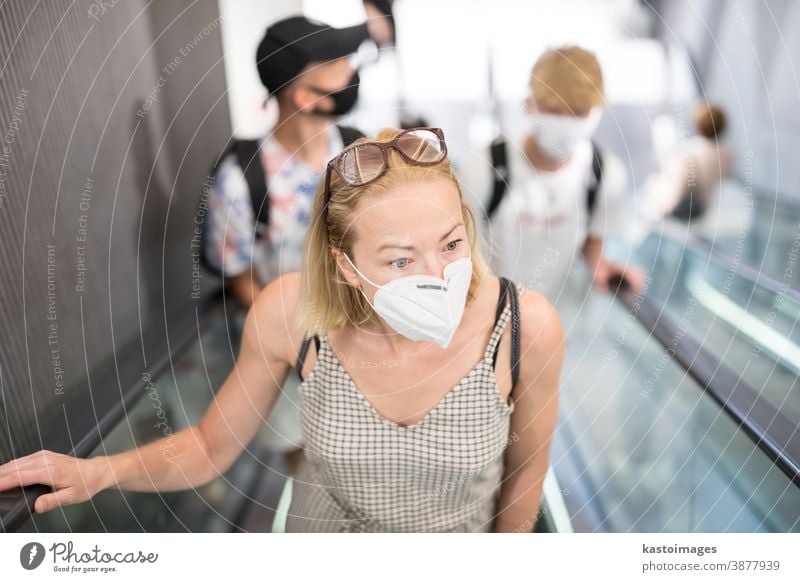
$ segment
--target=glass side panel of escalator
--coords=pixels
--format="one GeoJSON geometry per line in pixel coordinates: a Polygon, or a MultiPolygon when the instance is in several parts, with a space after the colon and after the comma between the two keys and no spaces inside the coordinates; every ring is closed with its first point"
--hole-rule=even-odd
{"type": "Polygon", "coordinates": [[[729,180],[722,184],[719,198],[709,214],[692,227],[693,232],[707,241],[717,249],[753,267],[783,284],[800,291],[800,205],[787,200],[779,193],[754,190],[745,183],[729,180]]]}
{"type": "Polygon", "coordinates": [[[662,277],[654,277],[647,291],[648,298],[663,305],[664,313],[679,322],[685,333],[693,337],[748,384],[773,408],[795,425],[800,423],[800,303],[788,294],[770,290],[739,275],[736,270],[717,262],[704,251],[687,249],[674,239],[653,235],[639,248],[639,255],[653,273],[661,273],[662,277]]]}
{"type": "Polygon", "coordinates": [[[622,303],[607,295],[590,294],[576,313],[564,315],[567,345],[562,383],[560,413],[550,459],[575,531],[653,532],[800,531],[800,490],[784,475],[651,335],[622,303]]]}

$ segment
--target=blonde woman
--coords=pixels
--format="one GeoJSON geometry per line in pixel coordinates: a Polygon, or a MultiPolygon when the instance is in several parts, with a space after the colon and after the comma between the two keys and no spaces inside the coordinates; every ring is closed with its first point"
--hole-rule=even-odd
{"type": "Polygon", "coordinates": [[[279,277],[261,292],[249,313],[236,366],[198,424],[174,435],[172,445],[181,451],[165,460],[158,441],[133,451],[81,460],[43,450],[0,467],[0,489],[35,483],[49,484],[54,491],[37,499],[35,510],[42,513],[63,504],[81,502],[108,487],[140,491],[165,491],[198,487],[227,470],[254,436],[276,400],[288,373],[301,374],[300,399],[306,448],[294,486],[285,530],[324,532],[530,531],[535,525],[557,412],[563,337],[559,318],[544,297],[489,274],[476,239],[476,222],[449,164],[442,130],[432,128],[382,131],[375,140],[360,140],[329,162],[325,180],[316,194],[313,221],[306,240],[303,272],[279,277]]]}

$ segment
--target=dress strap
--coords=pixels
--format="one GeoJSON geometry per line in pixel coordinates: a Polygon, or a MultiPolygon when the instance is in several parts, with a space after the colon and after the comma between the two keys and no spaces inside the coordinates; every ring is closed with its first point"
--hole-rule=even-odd
{"type": "Polygon", "coordinates": [[[499,321],[506,303],[506,297],[508,288],[510,281],[503,277],[499,277],[500,284],[500,288],[498,300],[496,310],[495,323],[495,327],[499,321]]]}
{"type": "Polygon", "coordinates": [[[511,295],[510,293],[512,331],[511,360],[512,388],[516,385],[519,379],[520,371],[521,349],[520,313],[519,304],[518,289],[516,285],[510,285],[511,295]]]}
{"type": "Polygon", "coordinates": [[[516,285],[504,277],[500,277],[500,296],[496,313],[495,326],[486,351],[486,357],[491,356],[493,370],[496,365],[497,349],[506,325],[510,319],[512,328],[511,349],[511,360],[512,386],[516,384],[519,378],[520,358],[520,319],[518,289],[516,285]]]}
{"type": "MultiPolygon", "coordinates": [[[[299,378],[301,382],[304,381],[301,373],[303,368],[303,364],[307,355],[311,339],[305,335],[304,336],[298,355],[298,359],[295,367],[299,378]]],[[[314,335],[313,338],[318,355],[319,354],[320,348],[320,340],[318,335],[314,335]]]]}

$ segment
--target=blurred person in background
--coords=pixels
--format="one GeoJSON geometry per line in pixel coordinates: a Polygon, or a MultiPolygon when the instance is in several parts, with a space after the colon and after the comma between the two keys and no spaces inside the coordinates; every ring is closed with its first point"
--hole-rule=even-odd
{"type": "Polygon", "coordinates": [[[205,246],[205,261],[223,276],[234,297],[245,307],[249,307],[261,289],[280,274],[299,268],[303,235],[308,227],[311,199],[327,160],[341,150],[345,144],[362,135],[358,130],[336,126],[336,119],[352,110],[357,101],[360,79],[349,58],[369,36],[365,25],[342,29],[336,29],[301,16],[294,16],[275,23],[268,28],[258,48],[256,66],[269,97],[277,101],[279,113],[276,127],[262,139],[253,141],[234,140],[232,147],[222,155],[215,169],[214,182],[209,202],[210,214],[205,246]]]}
{"type": "Polygon", "coordinates": [[[696,134],[684,143],[674,155],[669,158],[660,172],[649,178],[645,190],[646,194],[645,211],[649,222],[657,221],[666,216],[689,222],[705,215],[719,194],[721,182],[730,175],[732,160],[730,150],[720,140],[727,126],[726,116],[719,107],[704,102],[695,107],[693,116],[696,134]]]}
{"type": "Polygon", "coordinates": [[[526,101],[529,125],[522,133],[495,142],[490,150],[495,179],[488,176],[470,180],[476,194],[489,192],[483,203],[487,218],[487,237],[491,242],[493,267],[498,274],[516,278],[554,302],[558,300],[577,256],[583,257],[597,290],[605,291],[624,282],[638,290],[645,279],[640,271],[607,259],[602,252],[606,236],[621,234],[624,223],[626,175],[622,162],[609,151],[601,150],[591,139],[601,119],[605,99],[603,78],[599,62],[592,52],[576,46],[567,46],[546,51],[535,64],[530,77],[530,94],[526,101]]]}

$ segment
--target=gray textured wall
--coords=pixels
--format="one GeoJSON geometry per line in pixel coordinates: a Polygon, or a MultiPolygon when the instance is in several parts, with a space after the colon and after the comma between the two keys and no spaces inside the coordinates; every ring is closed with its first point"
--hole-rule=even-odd
{"type": "MultiPolygon", "coordinates": [[[[215,0],[124,0],[33,3],[15,0],[0,5],[0,294],[0,462],[36,449],[39,436],[67,402],[87,393],[90,379],[139,346],[141,330],[168,331],[171,321],[194,309],[193,284],[195,265],[190,247],[197,201],[210,163],[230,135],[217,4],[215,0]]],[[[206,276],[200,280],[201,294],[210,291],[217,283],[206,276]]]]}

